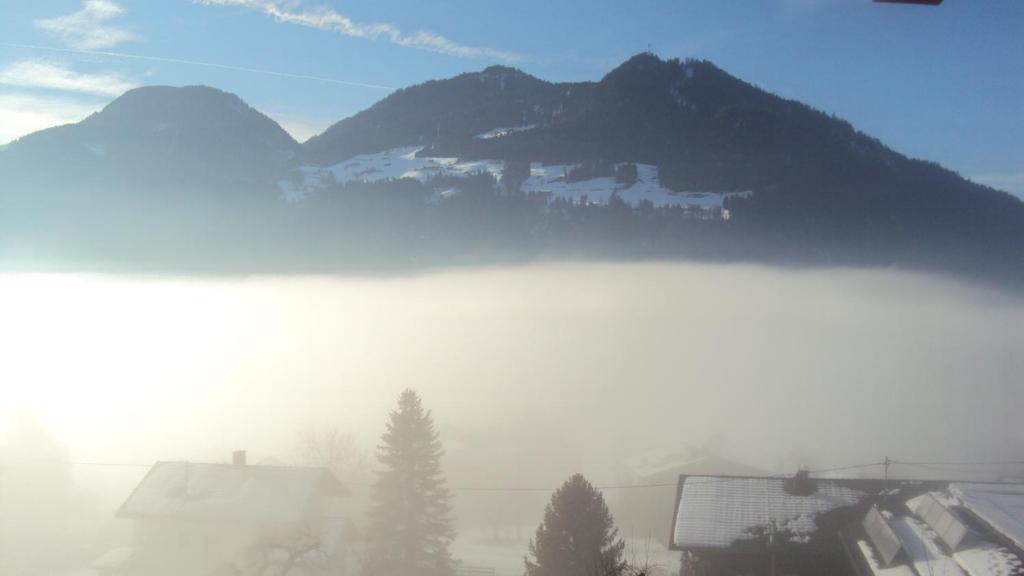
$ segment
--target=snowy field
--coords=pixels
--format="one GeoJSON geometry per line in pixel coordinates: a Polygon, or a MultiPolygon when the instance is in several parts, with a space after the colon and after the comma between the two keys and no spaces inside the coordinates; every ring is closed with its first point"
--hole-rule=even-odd
{"type": "MultiPolygon", "coordinates": [[[[293,179],[279,182],[282,198],[290,202],[297,202],[333,183],[362,182],[377,182],[382,180],[407,178],[426,183],[434,176],[464,177],[474,173],[486,172],[492,174],[500,181],[504,162],[490,159],[466,161],[450,157],[416,157],[421,147],[404,147],[373,154],[358,155],[329,167],[302,166],[293,173],[293,179]]],[[[637,207],[644,201],[649,201],[656,207],[685,207],[707,210],[721,208],[726,197],[733,195],[749,196],[750,192],[728,193],[702,192],[675,192],[660,184],[657,165],[637,164],[637,181],[628,186],[617,183],[614,177],[604,177],[566,183],[566,175],[577,165],[569,164],[546,165],[535,161],[531,166],[529,178],[522,184],[522,192],[547,194],[553,199],[562,199],[598,205],[606,205],[615,193],[630,206],[637,207]]],[[[476,136],[480,138],[495,138],[513,131],[529,129],[528,127],[498,129],[476,136]]]]}

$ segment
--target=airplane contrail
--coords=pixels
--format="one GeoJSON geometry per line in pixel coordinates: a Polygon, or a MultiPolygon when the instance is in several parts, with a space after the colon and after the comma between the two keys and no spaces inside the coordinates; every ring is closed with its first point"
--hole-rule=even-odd
{"type": "Polygon", "coordinates": [[[0,42],[0,46],[46,51],[98,56],[178,64],[199,66],[282,77],[309,80],[362,88],[384,90],[394,90],[394,87],[376,84],[357,82],[317,76],[246,67],[210,62],[117,52],[76,49],[4,42],[0,42]]]}

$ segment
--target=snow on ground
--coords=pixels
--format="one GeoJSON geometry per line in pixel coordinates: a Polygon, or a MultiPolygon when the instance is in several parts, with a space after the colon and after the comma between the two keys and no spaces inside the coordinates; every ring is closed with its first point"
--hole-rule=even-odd
{"type": "Polygon", "coordinates": [[[540,163],[531,163],[531,176],[522,184],[523,192],[547,193],[556,198],[581,202],[585,199],[588,204],[606,205],[610,200],[612,194],[617,192],[620,198],[627,204],[637,208],[644,200],[649,201],[656,207],[688,207],[709,210],[722,207],[725,198],[732,195],[749,196],[750,192],[730,193],[695,192],[676,192],[662,186],[659,180],[657,166],[646,164],[637,164],[637,181],[628,187],[617,183],[614,177],[605,177],[573,182],[566,182],[565,177],[575,165],[544,165],[540,163]]]}
{"type": "MultiPolygon", "coordinates": [[[[488,172],[500,180],[504,164],[500,159],[464,160],[448,157],[416,157],[422,147],[403,147],[372,154],[358,155],[329,167],[303,166],[294,171],[289,178],[278,183],[282,199],[291,202],[299,201],[307,196],[332,184],[361,181],[374,182],[390,179],[410,178],[425,182],[437,175],[464,177],[477,172],[488,172]]],[[[545,165],[535,161],[530,167],[530,175],[522,185],[523,192],[547,194],[551,197],[597,205],[607,205],[615,192],[630,206],[637,207],[644,201],[649,201],[656,207],[680,207],[710,211],[721,207],[728,196],[749,196],[752,192],[726,193],[702,192],[676,192],[662,186],[659,180],[657,165],[637,164],[637,181],[626,187],[610,176],[574,182],[565,182],[565,176],[576,166],[572,164],[545,165]]],[[[530,125],[516,128],[501,128],[479,135],[479,138],[499,137],[500,131],[529,129],[530,125]]],[[[432,201],[440,201],[436,194],[432,201]]]]}
{"type": "Polygon", "coordinates": [[[518,132],[528,131],[536,128],[537,124],[531,124],[513,127],[499,127],[480,134],[475,135],[474,138],[479,139],[489,139],[498,138],[518,132]]]}
{"type": "Polygon", "coordinates": [[[863,540],[859,540],[858,546],[862,554],[869,566],[875,576],[917,576],[911,567],[901,564],[896,564],[887,568],[881,566],[875,555],[873,550],[869,544],[863,540]]]}
{"type": "Polygon", "coordinates": [[[965,569],[970,576],[1014,576],[1021,573],[1022,567],[1020,559],[1005,548],[989,542],[980,542],[967,549],[958,551],[953,554],[954,559],[965,569]]]}
{"type": "Polygon", "coordinates": [[[419,158],[415,155],[422,147],[404,147],[373,154],[358,155],[328,168],[338,182],[364,181],[373,182],[388,179],[410,178],[425,182],[430,178],[437,175],[464,176],[477,172],[489,172],[499,177],[503,167],[503,162],[497,160],[461,161],[457,158],[437,157],[427,157],[419,158]]]}

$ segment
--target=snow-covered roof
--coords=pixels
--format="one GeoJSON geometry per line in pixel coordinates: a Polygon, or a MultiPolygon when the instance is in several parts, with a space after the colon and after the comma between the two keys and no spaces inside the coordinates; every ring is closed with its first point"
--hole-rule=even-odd
{"type": "MultiPolygon", "coordinates": [[[[870,571],[877,576],[1019,576],[1024,573],[1022,560],[1009,549],[991,540],[993,536],[964,526],[968,533],[961,538],[942,538],[943,530],[951,523],[963,523],[962,513],[967,501],[962,497],[966,486],[953,484],[947,489],[928,492],[907,500],[905,508],[898,506],[898,501],[890,502],[897,506],[883,513],[900,542],[905,555],[897,562],[887,567],[880,565],[878,551],[866,540],[857,541],[858,548],[870,571]],[[942,506],[941,514],[935,514],[935,505],[942,506]]],[[[1014,487],[1005,485],[974,485],[977,490],[988,493],[1012,494],[1014,487]]],[[[997,512],[998,505],[992,505],[990,512],[997,512]]]]}
{"type": "Polygon", "coordinates": [[[866,540],[858,541],[859,550],[872,573],[878,576],[1018,576],[1021,572],[1022,561],[1006,548],[983,539],[982,535],[975,535],[967,545],[953,552],[943,546],[937,534],[918,518],[906,514],[890,518],[890,524],[900,540],[906,555],[905,560],[883,568],[878,561],[877,552],[866,540]]]}
{"type": "Polygon", "coordinates": [[[950,492],[960,500],[963,506],[1015,544],[1019,549],[1024,550],[1024,484],[1002,484],[956,483],[950,485],[950,492]]]}
{"type": "Polygon", "coordinates": [[[725,550],[772,532],[789,542],[808,543],[822,527],[819,522],[823,514],[849,506],[848,511],[832,520],[848,547],[863,559],[858,571],[879,576],[1024,576],[1024,565],[1020,550],[1024,541],[1024,484],[1000,484],[897,481],[897,488],[885,489],[886,484],[876,480],[813,479],[812,491],[786,490],[787,479],[776,477],[684,476],[680,479],[672,548],[694,551],[725,550]],[[898,548],[886,558],[875,546],[887,547],[862,519],[873,516],[876,524],[884,524],[889,538],[898,548]]]}
{"type": "Polygon", "coordinates": [[[784,478],[708,476],[691,476],[682,478],[672,542],[674,548],[727,548],[739,541],[755,538],[757,534],[772,529],[796,542],[806,542],[817,529],[817,516],[838,508],[856,505],[865,497],[866,493],[827,479],[816,480],[817,489],[810,495],[795,495],[784,490],[784,478]]]}
{"type": "Polygon", "coordinates": [[[338,496],[343,492],[334,475],[324,468],[191,463],[185,462],[157,462],[118,511],[118,516],[128,518],[162,518],[278,522],[294,522],[313,517],[321,517],[330,513],[329,509],[313,509],[318,495],[338,496]]]}

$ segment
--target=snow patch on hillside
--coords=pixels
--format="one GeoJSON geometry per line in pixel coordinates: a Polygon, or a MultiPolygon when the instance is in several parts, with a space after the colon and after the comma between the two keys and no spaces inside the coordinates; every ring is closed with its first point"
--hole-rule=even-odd
{"type": "Polygon", "coordinates": [[[513,127],[499,127],[480,134],[475,135],[474,138],[485,140],[503,137],[514,133],[528,131],[537,127],[537,124],[526,125],[513,127]]]}
{"type": "Polygon", "coordinates": [[[456,176],[465,176],[478,172],[489,172],[499,177],[504,163],[497,160],[461,161],[457,158],[441,157],[415,157],[422,147],[404,147],[373,154],[358,155],[328,168],[338,182],[364,181],[373,182],[389,179],[411,178],[424,182],[437,175],[456,176]]]}
{"type": "MultiPolygon", "coordinates": [[[[379,153],[358,155],[329,167],[304,166],[293,171],[289,178],[278,183],[282,199],[291,202],[300,201],[309,195],[337,183],[360,182],[375,182],[391,179],[411,178],[424,183],[437,176],[463,177],[476,173],[487,172],[500,181],[504,163],[500,159],[464,160],[451,157],[416,157],[422,146],[390,149],[379,153]]],[[[637,164],[637,180],[628,185],[617,182],[614,177],[601,177],[567,183],[567,175],[578,165],[572,164],[558,164],[548,165],[535,161],[530,168],[530,176],[522,183],[521,190],[525,193],[546,194],[552,200],[559,199],[591,205],[607,205],[614,194],[631,207],[639,207],[646,201],[658,208],[674,207],[711,212],[721,209],[726,198],[730,196],[749,196],[751,192],[724,193],[696,191],[676,192],[661,185],[657,165],[637,164]]],[[[439,202],[456,195],[447,189],[445,194],[435,194],[431,201],[439,202]]],[[[495,130],[514,130],[507,127],[495,130]]]]}
{"type": "Polygon", "coordinates": [[[751,192],[726,193],[706,192],[676,192],[662,186],[659,180],[657,166],[648,164],[637,164],[637,181],[627,186],[616,182],[615,177],[604,177],[567,183],[566,176],[576,165],[545,165],[534,162],[531,166],[531,176],[521,185],[524,192],[549,194],[553,197],[585,204],[608,205],[613,194],[617,194],[622,201],[635,208],[647,200],[657,208],[674,207],[709,210],[720,209],[728,196],[749,196],[751,192]]]}

